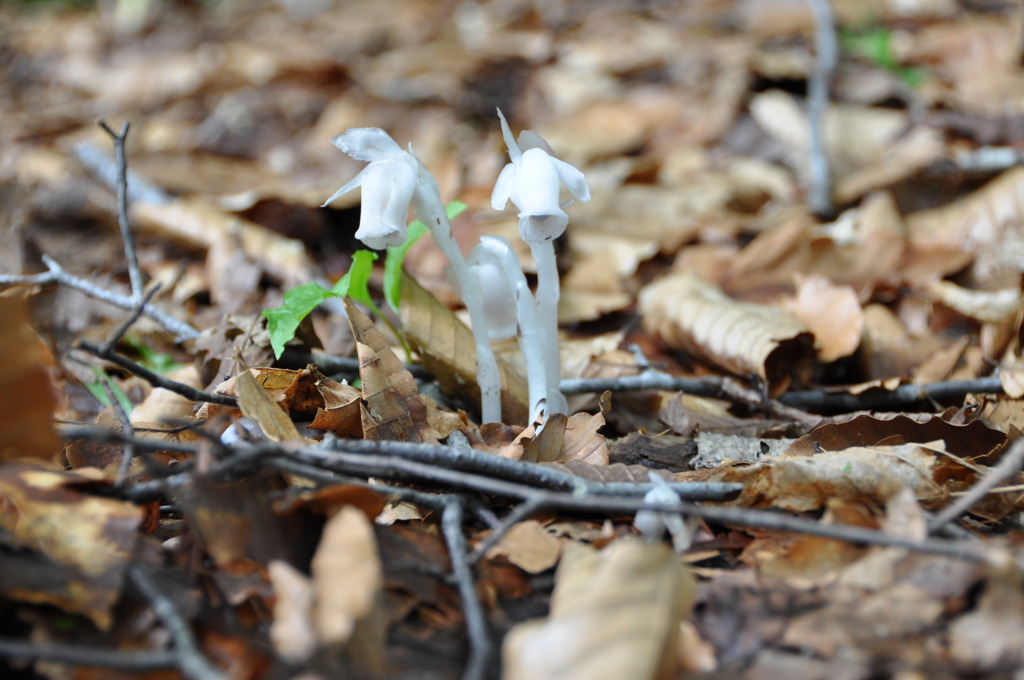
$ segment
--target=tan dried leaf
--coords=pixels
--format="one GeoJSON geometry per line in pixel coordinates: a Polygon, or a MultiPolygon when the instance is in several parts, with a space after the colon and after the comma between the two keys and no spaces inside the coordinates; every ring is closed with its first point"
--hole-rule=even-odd
{"type": "Polygon", "coordinates": [[[913,444],[896,446],[856,447],[840,451],[807,456],[775,458],[752,465],[726,469],[721,481],[743,482],[745,486],[738,504],[760,507],[777,507],[800,512],[817,510],[834,499],[885,502],[904,487],[909,487],[920,500],[933,501],[943,496],[942,488],[932,479],[933,469],[936,465],[936,454],[913,444]]]}
{"type": "Polygon", "coordinates": [[[314,593],[312,580],[283,560],[271,560],[267,567],[268,576],[275,593],[275,598],[269,636],[277,654],[290,663],[298,664],[307,661],[313,654],[316,648],[317,640],[311,617],[314,604],[314,593]]]}
{"type": "Polygon", "coordinates": [[[781,309],[731,299],[718,287],[703,281],[689,273],[685,272],[670,276],[649,285],[640,293],[639,304],[646,328],[662,337],[667,344],[706,359],[741,376],[754,375],[766,382],[775,392],[788,384],[788,373],[793,364],[811,357],[813,337],[802,323],[781,309]]]}
{"type": "Polygon", "coordinates": [[[650,544],[638,539],[625,538],[617,540],[600,552],[578,544],[567,544],[558,571],[548,619],[527,622],[514,627],[503,642],[502,680],[564,680],[568,678],[586,678],[590,680],[650,680],[672,676],[677,666],[680,623],[690,609],[694,587],[692,579],[682,564],[665,544],[650,544]]]}
{"type": "Polygon", "coordinates": [[[1024,296],[1019,288],[1008,288],[987,291],[967,289],[948,281],[932,281],[924,290],[934,296],[938,301],[963,315],[983,322],[996,323],[1008,323],[1013,321],[1019,313],[1024,296]]]}
{"type": "Polygon", "coordinates": [[[239,406],[243,414],[259,424],[264,434],[274,442],[291,441],[305,441],[298,431],[287,412],[270,397],[262,386],[253,375],[253,370],[241,372],[235,379],[235,383],[238,393],[239,406]]]}
{"type": "Polygon", "coordinates": [[[561,551],[561,542],[544,528],[542,524],[534,520],[528,520],[517,524],[510,529],[494,548],[488,552],[488,557],[504,556],[513,564],[530,573],[536,574],[547,570],[557,564],[561,551]]]}
{"type": "Polygon", "coordinates": [[[857,294],[852,287],[837,285],[821,275],[814,274],[807,276],[797,275],[796,284],[795,316],[813,333],[819,359],[826,364],[853,353],[859,345],[864,324],[864,316],[857,294]]]}
{"type": "Polygon", "coordinates": [[[364,408],[362,414],[362,430],[366,439],[412,441],[437,444],[441,435],[429,423],[429,405],[425,398],[419,395],[415,379],[391,349],[385,337],[351,299],[345,297],[345,305],[359,356],[364,408]]]}
{"type": "Polygon", "coordinates": [[[313,625],[318,641],[324,645],[346,645],[346,651],[353,661],[365,668],[379,669],[383,666],[386,625],[381,602],[383,582],[383,571],[372,524],[359,509],[347,505],[327,521],[311,567],[313,586],[316,600],[313,611],[313,625]]]}

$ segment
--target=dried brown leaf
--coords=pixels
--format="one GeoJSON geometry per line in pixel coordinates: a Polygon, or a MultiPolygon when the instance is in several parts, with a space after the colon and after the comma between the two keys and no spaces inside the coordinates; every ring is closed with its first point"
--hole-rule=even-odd
{"type": "Polygon", "coordinates": [[[814,274],[807,276],[797,275],[797,289],[794,311],[797,318],[813,333],[819,360],[828,363],[852,354],[859,346],[864,325],[864,317],[858,297],[852,287],[836,285],[823,276],[814,274]]]}
{"type": "Polygon", "coordinates": [[[671,346],[704,358],[741,376],[754,375],[767,383],[774,393],[784,388],[788,383],[788,373],[795,363],[810,358],[813,338],[804,325],[781,309],[731,299],[718,288],[688,273],[671,275],[647,286],[640,294],[639,305],[647,329],[658,334],[671,346]]]}
{"type": "Polygon", "coordinates": [[[275,442],[292,441],[305,441],[298,431],[287,412],[276,402],[272,399],[250,370],[237,375],[234,382],[238,392],[239,406],[243,414],[257,423],[268,438],[275,442]]]}
{"type": "Polygon", "coordinates": [[[777,507],[801,512],[819,509],[835,499],[885,502],[904,487],[909,487],[922,500],[935,501],[943,496],[941,488],[933,479],[933,470],[936,465],[936,454],[913,444],[899,446],[853,447],[840,451],[807,456],[775,458],[748,466],[725,469],[721,477],[722,481],[744,482],[745,487],[738,502],[743,505],[762,507],[777,507]]]}
{"type": "Polygon", "coordinates": [[[534,520],[528,520],[515,525],[504,535],[497,545],[488,552],[488,557],[504,556],[513,564],[529,573],[537,574],[553,567],[557,564],[561,551],[561,542],[553,535],[547,531],[541,523],[534,520]]]}
{"type": "Polygon", "coordinates": [[[426,398],[419,395],[415,379],[394,353],[383,335],[372,322],[349,298],[345,298],[346,309],[359,355],[364,409],[362,415],[362,427],[365,439],[411,441],[437,443],[441,435],[429,423],[430,406],[426,398]]]}
{"type": "Polygon", "coordinates": [[[0,503],[6,510],[0,514],[0,528],[5,536],[4,542],[25,555],[7,556],[0,581],[5,596],[12,599],[53,605],[66,611],[87,617],[100,628],[106,630],[113,623],[112,610],[120,598],[125,571],[134,556],[138,528],[143,518],[143,509],[130,503],[81,493],[68,485],[90,479],[81,473],[52,470],[29,464],[9,463],[0,468],[0,503]],[[42,564],[29,567],[19,562],[30,554],[43,556],[42,564]]]}
{"type": "Polygon", "coordinates": [[[627,678],[638,680],[672,677],[677,665],[679,625],[689,610],[694,586],[692,579],[668,546],[628,538],[616,540],[601,552],[576,544],[567,545],[556,575],[556,587],[552,595],[550,616],[546,619],[519,624],[504,638],[502,680],[563,680],[568,677],[616,680],[627,678]]]}
{"type": "Polygon", "coordinates": [[[313,625],[319,642],[324,645],[343,645],[351,661],[364,669],[378,672],[383,668],[386,625],[381,602],[383,583],[382,565],[372,524],[360,510],[346,505],[327,522],[311,568],[316,601],[313,612],[313,625]]]}
{"type": "Polygon", "coordinates": [[[4,357],[3,371],[0,375],[0,461],[16,458],[30,458],[53,459],[60,448],[60,441],[52,423],[56,400],[46,369],[48,351],[29,325],[28,308],[25,300],[17,297],[0,297],[0,356],[4,357]]]}

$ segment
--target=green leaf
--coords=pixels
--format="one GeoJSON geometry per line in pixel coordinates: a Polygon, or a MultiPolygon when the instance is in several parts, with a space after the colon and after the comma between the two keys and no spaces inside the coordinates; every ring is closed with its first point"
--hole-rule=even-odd
{"type": "Polygon", "coordinates": [[[97,378],[96,382],[84,383],[87,389],[103,406],[108,407],[112,405],[108,396],[107,391],[102,388],[104,383],[109,387],[112,394],[114,395],[125,414],[130,415],[134,407],[130,399],[116,383],[112,381],[108,375],[95,366],[90,367],[97,378]]]}
{"type": "Polygon", "coordinates": [[[369,293],[368,283],[373,271],[373,262],[378,259],[377,253],[369,250],[360,250],[354,253],[352,265],[346,277],[349,281],[347,294],[353,299],[368,306],[372,309],[376,307],[369,293]]]}
{"type": "MultiPolygon", "coordinates": [[[[268,330],[275,357],[280,358],[286,343],[292,339],[301,321],[318,305],[329,297],[337,295],[333,290],[328,290],[316,283],[311,282],[291,289],[285,292],[281,307],[265,310],[261,313],[268,319],[268,330]]],[[[344,288],[348,286],[348,274],[333,287],[337,290],[345,280],[344,288]]]]}
{"type": "MultiPolygon", "coordinates": [[[[406,253],[413,243],[430,230],[421,221],[416,220],[408,226],[407,239],[401,246],[389,247],[385,258],[383,288],[385,299],[390,307],[397,313],[399,304],[402,266],[406,253]]],[[[446,213],[449,220],[453,219],[467,209],[467,205],[455,199],[446,206],[446,213]]]]}

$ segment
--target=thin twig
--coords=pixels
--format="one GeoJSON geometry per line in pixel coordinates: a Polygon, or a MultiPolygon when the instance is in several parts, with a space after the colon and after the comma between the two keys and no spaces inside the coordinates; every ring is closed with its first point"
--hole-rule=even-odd
{"type": "MultiPolygon", "coordinates": [[[[134,439],[135,434],[132,424],[128,415],[115,394],[108,380],[100,380],[102,387],[126,437],[134,439]]],[[[135,455],[135,446],[131,443],[126,441],[115,480],[115,486],[120,486],[127,476],[132,461],[135,455]]]]}
{"type": "Polygon", "coordinates": [[[0,657],[29,661],[36,660],[44,660],[49,663],[116,670],[126,672],[144,672],[175,667],[177,662],[175,654],[162,650],[140,650],[130,651],[73,645],[46,643],[38,643],[18,639],[0,638],[0,657]]]}
{"type": "Polygon", "coordinates": [[[161,282],[156,282],[139,300],[134,310],[115,330],[100,349],[105,354],[112,352],[130,328],[141,317],[144,307],[161,288],[161,282]]]}
{"type": "Polygon", "coordinates": [[[1003,394],[1004,390],[997,375],[969,380],[949,381],[918,385],[914,384],[899,385],[895,390],[871,390],[855,394],[825,390],[796,391],[780,395],[779,400],[783,403],[814,412],[850,412],[869,409],[886,410],[911,407],[917,404],[928,404],[930,408],[935,402],[959,401],[969,394],[1003,394]]]}
{"type": "Polygon", "coordinates": [[[453,575],[459,591],[466,620],[469,643],[469,651],[468,660],[462,675],[462,680],[484,680],[488,675],[488,671],[491,667],[492,646],[485,613],[477,591],[472,569],[466,558],[466,544],[463,532],[463,510],[462,499],[450,494],[446,500],[441,522],[442,530],[449,552],[453,575]]]}
{"type": "Polygon", "coordinates": [[[1020,470],[1024,459],[1024,439],[1020,439],[1004,454],[996,466],[992,468],[963,495],[939,512],[935,516],[928,524],[928,533],[933,533],[966,512],[976,503],[1006,479],[1020,470]]]}
{"type": "Polygon", "coordinates": [[[128,266],[133,297],[137,299],[142,296],[144,288],[143,276],[139,264],[133,235],[128,218],[128,197],[127,163],[125,149],[126,140],[130,125],[127,121],[123,123],[120,133],[115,133],[104,120],[99,120],[98,125],[110,135],[114,143],[117,168],[117,199],[118,203],[117,216],[128,266]]]}
{"type": "MultiPolygon", "coordinates": [[[[870,409],[892,409],[961,399],[968,394],[1003,394],[1003,388],[997,375],[970,380],[948,381],[920,385],[914,384],[901,385],[893,390],[870,390],[855,394],[828,389],[816,389],[787,392],[777,399],[781,404],[812,412],[848,412],[870,409]]],[[[657,371],[646,371],[639,375],[606,378],[562,380],[562,391],[567,394],[641,391],[652,390],[679,391],[697,396],[731,398],[732,388],[727,387],[723,378],[691,378],[672,375],[657,371]]],[[[747,395],[742,401],[750,403],[747,395]]]]}
{"type": "MultiPolygon", "coordinates": [[[[134,298],[118,294],[101,288],[86,280],[69,273],[50,257],[45,255],[41,257],[49,270],[45,273],[26,275],[0,275],[0,290],[18,285],[38,285],[59,284],[83,293],[88,296],[122,309],[133,311],[139,302],[134,298]]],[[[175,335],[179,341],[198,337],[200,332],[190,325],[171,316],[151,304],[145,304],[142,313],[175,335]]]]}
{"type": "Polygon", "coordinates": [[[187,384],[172,380],[154,372],[121,355],[111,352],[104,352],[102,348],[82,339],[75,343],[74,347],[115,364],[144,380],[155,387],[160,387],[176,393],[192,401],[213,403],[238,408],[238,400],[233,397],[199,390],[187,384]]]}
{"type": "Polygon", "coordinates": [[[815,66],[808,83],[809,153],[808,199],[809,209],[819,216],[830,218],[834,213],[832,190],[832,181],[828,155],[825,145],[825,122],[829,100],[830,85],[838,60],[838,51],[834,16],[829,0],[807,0],[814,18],[815,66]]]}
{"type": "MultiPolygon", "coordinates": [[[[880,545],[949,556],[971,561],[988,560],[988,545],[976,541],[944,541],[933,539],[917,541],[858,526],[822,524],[815,520],[778,512],[720,505],[709,506],[683,501],[669,507],[645,503],[641,495],[608,496],[590,492],[595,487],[589,484],[573,491],[540,488],[527,482],[508,481],[499,475],[506,470],[490,470],[495,476],[445,468],[437,464],[411,460],[407,456],[324,450],[320,447],[289,448],[275,443],[263,443],[258,445],[233,447],[231,455],[218,461],[210,473],[215,478],[225,478],[256,469],[273,458],[293,460],[309,466],[348,475],[415,482],[447,491],[454,488],[520,500],[531,500],[540,507],[608,516],[631,515],[642,509],[678,512],[683,515],[723,524],[801,533],[866,545],[880,545]]],[[[161,497],[165,490],[189,483],[191,474],[177,473],[157,482],[145,482],[119,492],[127,497],[151,500],[161,497]]],[[[172,450],[197,452],[196,445],[133,438],[141,450],[172,450]]],[[[89,427],[61,431],[64,437],[96,438],[102,436],[89,427]]],[[[108,433],[103,440],[108,441],[124,439],[116,433],[108,433]]],[[[526,466],[532,464],[508,461],[526,466]]]]}
{"type": "Polygon", "coordinates": [[[200,649],[186,620],[173,601],[162,590],[153,575],[143,567],[135,566],[128,571],[132,582],[149,602],[154,612],[170,633],[174,646],[174,655],[177,666],[183,675],[191,680],[223,680],[227,677],[213,666],[200,649]]]}

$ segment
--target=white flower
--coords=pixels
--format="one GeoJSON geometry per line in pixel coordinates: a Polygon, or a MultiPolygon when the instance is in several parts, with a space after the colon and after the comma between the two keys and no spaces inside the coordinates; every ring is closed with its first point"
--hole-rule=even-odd
{"type": "Polygon", "coordinates": [[[417,189],[426,189],[436,185],[413,154],[404,150],[385,132],[378,128],[353,128],[331,139],[335,146],[355,159],[369,161],[369,165],[350,181],[333,194],[322,206],[327,205],[356,187],[362,186],[360,225],[354,236],[370,248],[377,250],[400,245],[406,240],[406,225],[410,203],[418,204],[417,189]]]}
{"type": "Polygon", "coordinates": [[[503,210],[509,199],[519,208],[519,227],[522,238],[529,243],[549,241],[561,236],[569,220],[563,209],[573,201],[559,204],[559,187],[563,183],[576,199],[585,202],[590,200],[590,191],[583,174],[573,166],[554,157],[549,146],[540,136],[530,130],[522,131],[517,144],[502,113],[498,110],[504,139],[507,145],[511,162],[504,167],[494,187],[491,202],[494,210],[503,210]]]}

